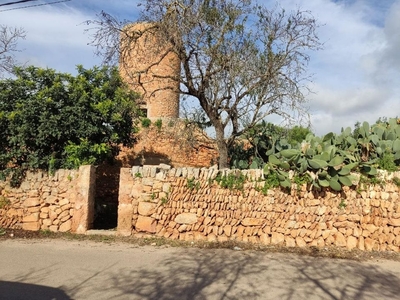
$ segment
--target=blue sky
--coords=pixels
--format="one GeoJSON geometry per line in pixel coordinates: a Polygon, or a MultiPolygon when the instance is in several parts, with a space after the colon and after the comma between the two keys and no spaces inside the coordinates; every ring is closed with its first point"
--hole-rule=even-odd
{"type": "MultiPolygon", "coordinates": [[[[299,7],[304,10],[310,10],[320,23],[325,25],[319,30],[319,38],[325,43],[324,50],[312,54],[309,71],[314,74],[313,81],[310,85],[314,93],[307,96],[314,133],[321,135],[330,131],[339,132],[342,127],[353,126],[356,121],[365,121],[374,122],[381,116],[391,117],[400,116],[400,56],[397,51],[400,47],[400,0],[281,0],[279,5],[290,10],[299,7]]],[[[80,64],[88,68],[100,64],[101,59],[93,55],[94,48],[88,45],[90,37],[85,31],[84,21],[95,18],[96,14],[104,10],[123,19],[135,20],[138,14],[137,4],[140,0],[73,0],[68,2],[58,4],[0,12],[0,24],[11,26],[22,27],[27,31],[27,38],[18,45],[23,51],[18,54],[18,60],[22,63],[32,64],[42,67],[54,68],[59,71],[74,73],[75,65],[80,64]]],[[[52,2],[56,0],[37,0],[33,4],[52,2]]],[[[0,9],[13,8],[18,6],[7,6],[0,9]]],[[[0,4],[10,1],[0,0],[0,4]]]]}

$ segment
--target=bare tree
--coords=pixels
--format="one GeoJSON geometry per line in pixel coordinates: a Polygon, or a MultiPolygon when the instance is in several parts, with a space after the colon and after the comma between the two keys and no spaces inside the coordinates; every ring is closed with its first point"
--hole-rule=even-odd
{"type": "MultiPolygon", "coordinates": [[[[171,52],[175,53],[181,61],[181,77],[170,76],[170,79],[180,81],[180,94],[196,98],[215,129],[216,139],[219,155],[219,168],[229,167],[228,150],[238,138],[267,116],[275,114],[287,120],[291,120],[297,116],[307,116],[305,95],[308,91],[306,84],[310,79],[307,70],[310,50],[318,50],[322,46],[316,34],[318,24],[310,12],[298,10],[289,12],[276,6],[271,9],[248,0],[237,1],[233,0],[144,0],[142,6],[141,18],[135,22],[146,22],[153,25],[146,27],[148,31],[158,32],[158,45],[154,45],[154,50],[166,55],[171,52]]],[[[121,65],[129,60],[129,49],[135,46],[143,32],[132,32],[127,25],[129,21],[121,22],[103,11],[97,20],[87,22],[94,25],[93,45],[97,46],[98,54],[102,55],[107,63],[118,60],[121,65]]],[[[136,72],[146,72],[145,68],[136,72]]]]}
{"type": "Polygon", "coordinates": [[[4,72],[8,73],[12,72],[13,68],[16,64],[14,53],[20,51],[17,47],[17,43],[19,39],[25,39],[25,31],[21,28],[13,28],[2,25],[0,25],[0,77],[4,72]]]}

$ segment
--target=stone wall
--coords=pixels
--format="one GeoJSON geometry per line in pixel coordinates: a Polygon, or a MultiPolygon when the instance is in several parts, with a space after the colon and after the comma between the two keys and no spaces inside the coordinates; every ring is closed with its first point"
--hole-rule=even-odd
{"type": "Polygon", "coordinates": [[[95,180],[95,168],[91,166],[82,166],[77,170],[57,170],[54,175],[50,175],[46,172],[27,172],[25,179],[18,188],[12,188],[8,181],[0,181],[0,227],[9,228],[21,228],[27,230],[48,230],[56,232],[65,232],[70,231],[80,233],[85,232],[91,224],[93,215],[93,196],[95,180]]]}
{"type": "Polygon", "coordinates": [[[175,167],[210,167],[218,162],[218,152],[215,142],[211,139],[199,128],[193,125],[187,125],[183,120],[176,120],[172,121],[163,121],[161,131],[153,124],[148,128],[141,128],[136,137],[138,141],[129,149],[123,149],[118,158],[124,166],[143,165],[158,165],[162,163],[171,165],[175,167]]]}
{"type": "Polygon", "coordinates": [[[156,166],[125,168],[121,169],[120,179],[118,232],[122,235],[129,235],[141,232],[174,239],[187,240],[226,241],[230,240],[301,247],[308,246],[322,247],[327,246],[335,246],[350,249],[357,248],[362,250],[399,251],[400,241],[400,209],[399,188],[393,184],[388,182],[385,186],[368,186],[363,190],[346,188],[341,192],[336,192],[326,189],[319,192],[307,190],[306,186],[292,189],[290,195],[278,189],[267,191],[266,195],[260,189],[263,185],[261,170],[250,170],[243,173],[250,178],[245,184],[243,191],[224,189],[210,179],[218,175],[218,169],[174,168],[162,165],[156,166]]]}

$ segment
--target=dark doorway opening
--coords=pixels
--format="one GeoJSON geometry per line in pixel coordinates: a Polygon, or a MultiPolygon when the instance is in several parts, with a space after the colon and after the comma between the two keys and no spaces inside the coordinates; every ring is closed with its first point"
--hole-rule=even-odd
{"type": "Polygon", "coordinates": [[[96,188],[94,210],[93,229],[99,229],[108,230],[117,228],[118,214],[118,204],[119,182],[121,164],[117,163],[112,164],[108,163],[100,165],[96,168],[96,188]]]}

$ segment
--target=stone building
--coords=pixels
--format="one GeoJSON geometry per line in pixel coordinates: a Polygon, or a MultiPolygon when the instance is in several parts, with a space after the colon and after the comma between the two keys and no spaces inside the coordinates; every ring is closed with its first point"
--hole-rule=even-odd
{"type": "Polygon", "coordinates": [[[134,91],[140,93],[141,97],[139,104],[147,117],[151,120],[169,118],[179,118],[179,89],[180,61],[177,55],[168,49],[170,48],[162,42],[158,32],[151,23],[136,23],[127,26],[127,32],[121,34],[121,44],[120,73],[122,77],[134,91]]]}

